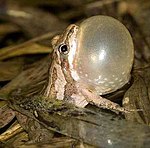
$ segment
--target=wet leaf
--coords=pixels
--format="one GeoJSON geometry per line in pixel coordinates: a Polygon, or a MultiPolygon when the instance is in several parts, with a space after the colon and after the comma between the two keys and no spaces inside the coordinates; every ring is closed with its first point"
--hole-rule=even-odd
{"type": "Polygon", "coordinates": [[[14,96],[16,99],[15,103],[13,98],[14,97],[10,98],[11,107],[14,109],[35,120],[42,124],[44,127],[52,131],[54,131],[73,138],[78,140],[82,140],[85,143],[95,146],[102,147],[107,147],[111,145],[117,147],[121,145],[123,147],[127,147],[129,146],[134,147],[139,146],[144,147],[146,143],[150,142],[149,134],[150,130],[149,126],[142,125],[129,122],[122,120],[118,120],[118,118],[113,118],[111,114],[101,112],[97,113],[93,111],[83,108],[78,108],[70,104],[65,103],[64,101],[60,101],[51,99],[51,102],[47,103],[46,101],[44,104],[43,98],[36,96],[31,98],[33,99],[27,97],[23,99],[21,96],[14,96]]]}

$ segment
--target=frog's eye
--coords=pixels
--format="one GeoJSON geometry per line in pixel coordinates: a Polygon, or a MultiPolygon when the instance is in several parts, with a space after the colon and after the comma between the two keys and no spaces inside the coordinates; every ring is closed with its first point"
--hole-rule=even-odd
{"type": "Polygon", "coordinates": [[[67,45],[65,44],[61,44],[58,49],[59,49],[59,52],[66,55],[66,53],[67,55],[69,51],[67,45]]]}

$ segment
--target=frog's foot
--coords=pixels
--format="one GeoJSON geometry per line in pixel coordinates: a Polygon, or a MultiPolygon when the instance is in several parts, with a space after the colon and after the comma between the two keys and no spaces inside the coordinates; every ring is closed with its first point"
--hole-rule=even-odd
{"type": "Polygon", "coordinates": [[[131,111],[126,109],[126,108],[119,106],[119,104],[113,102],[98,95],[92,92],[91,92],[87,89],[81,89],[81,92],[86,99],[88,103],[93,104],[101,108],[107,109],[112,111],[116,113],[120,112],[124,113],[128,113],[131,111]]]}

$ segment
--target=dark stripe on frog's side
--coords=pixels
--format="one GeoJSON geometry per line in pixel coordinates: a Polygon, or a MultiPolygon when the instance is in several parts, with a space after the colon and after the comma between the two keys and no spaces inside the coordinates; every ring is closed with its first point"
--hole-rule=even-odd
{"type": "Polygon", "coordinates": [[[55,83],[57,79],[57,68],[56,70],[55,66],[51,72],[53,73],[51,77],[51,82],[52,82],[50,86],[50,94],[49,94],[51,98],[56,98],[56,94],[57,94],[55,87],[55,83]]]}
{"type": "Polygon", "coordinates": [[[47,97],[48,97],[47,100],[50,96],[50,98],[56,98],[55,81],[56,83],[57,77],[57,70],[53,65],[52,63],[50,70],[49,71],[49,77],[46,88],[45,89],[44,95],[47,97]]]}

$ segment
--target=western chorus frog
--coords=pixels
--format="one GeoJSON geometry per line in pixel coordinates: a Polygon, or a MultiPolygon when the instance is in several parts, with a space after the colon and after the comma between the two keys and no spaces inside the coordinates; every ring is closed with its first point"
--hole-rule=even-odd
{"type": "Polygon", "coordinates": [[[134,56],[134,49],[132,39],[128,31],[125,26],[115,19],[107,16],[98,15],[89,18],[84,21],[78,26],[74,24],[70,25],[62,34],[57,36],[53,38],[52,43],[53,49],[54,47],[52,65],[49,72],[49,77],[48,84],[45,91],[45,97],[56,98],[60,100],[65,100],[75,104],[76,105],[81,107],[85,107],[88,103],[92,103],[100,107],[118,111],[125,112],[124,108],[120,107],[119,105],[101,97],[100,95],[107,94],[111,92],[115,91],[120,88],[128,82],[130,78],[130,74],[132,67],[134,56]]]}

